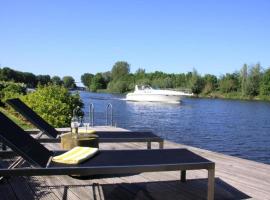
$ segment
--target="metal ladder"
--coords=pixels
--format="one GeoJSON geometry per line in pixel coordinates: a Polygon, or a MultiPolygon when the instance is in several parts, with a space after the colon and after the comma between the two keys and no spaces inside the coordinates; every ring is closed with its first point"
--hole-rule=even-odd
{"type": "Polygon", "coordinates": [[[108,126],[110,124],[110,126],[113,126],[113,107],[111,103],[109,103],[106,108],[106,125],[108,126]],[[109,123],[109,119],[110,119],[110,123],[109,123]],[[110,117],[109,116],[110,113],[110,117]]]}
{"type": "Polygon", "coordinates": [[[93,127],[94,125],[94,104],[92,103],[90,103],[89,108],[89,125],[93,127]]]}
{"type": "MultiPolygon", "coordinates": [[[[114,122],[113,115],[113,107],[111,103],[108,103],[106,107],[106,126],[113,126],[114,122]]],[[[92,103],[90,103],[89,108],[89,122],[90,126],[94,127],[95,124],[94,123],[95,118],[94,115],[95,115],[94,108],[94,104],[92,103]]]]}

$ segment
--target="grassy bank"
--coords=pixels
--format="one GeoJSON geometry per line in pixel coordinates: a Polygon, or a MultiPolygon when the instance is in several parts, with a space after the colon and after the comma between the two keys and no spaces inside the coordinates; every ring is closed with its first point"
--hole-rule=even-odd
{"type": "Polygon", "coordinates": [[[5,109],[0,107],[0,111],[2,112],[17,124],[22,128],[25,129],[29,129],[34,128],[33,126],[22,118],[17,116],[13,114],[9,111],[5,109]]]}
{"type": "Polygon", "coordinates": [[[244,96],[240,93],[238,92],[225,93],[217,92],[213,92],[209,94],[201,94],[197,97],[208,98],[212,98],[225,99],[242,100],[247,100],[264,101],[270,101],[270,97],[268,96],[258,96],[254,97],[244,96]]]}

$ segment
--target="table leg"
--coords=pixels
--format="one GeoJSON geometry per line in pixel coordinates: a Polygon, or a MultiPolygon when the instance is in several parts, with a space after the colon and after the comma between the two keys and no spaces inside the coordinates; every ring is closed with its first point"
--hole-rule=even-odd
{"type": "Polygon", "coordinates": [[[147,142],[147,149],[151,149],[151,142],[147,142]]]}
{"type": "Polygon", "coordinates": [[[186,182],[186,170],[182,170],[181,173],[181,182],[186,182]]]}
{"type": "Polygon", "coordinates": [[[215,177],[215,169],[208,169],[208,189],[207,196],[207,200],[214,200],[214,193],[215,177]]]}
{"type": "Polygon", "coordinates": [[[164,142],[162,141],[160,142],[159,143],[159,148],[162,149],[164,148],[164,142]]]}

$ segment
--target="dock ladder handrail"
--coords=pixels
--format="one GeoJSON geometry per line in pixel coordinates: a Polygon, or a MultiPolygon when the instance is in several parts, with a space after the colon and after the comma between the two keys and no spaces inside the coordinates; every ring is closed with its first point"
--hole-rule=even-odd
{"type": "Polygon", "coordinates": [[[89,124],[92,128],[94,125],[94,104],[92,103],[90,103],[89,108],[89,124]]]}
{"type": "Polygon", "coordinates": [[[108,103],[107,107],[106,108],[106,124],[108,127],[109,123],[109,111],[110,113],[110,118],[111,122],[110,120],[110,125],[113,126],[113,107],[111,103],[108,103]]]}

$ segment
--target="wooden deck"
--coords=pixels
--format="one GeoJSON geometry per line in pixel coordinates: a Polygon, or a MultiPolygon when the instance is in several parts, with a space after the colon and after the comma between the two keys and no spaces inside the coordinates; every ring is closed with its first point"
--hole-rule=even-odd
{"type": "MultiPolygon", "coordinates": [[[[169,172],[145,173],[129,176],[87,180],[79,180],[66,176],[36,177],[20,177],[5,179],[0,184],[0,200],[25,199],[54,199],[58,200],[75,199],[111,200],[146,199],[152,200],[159,199],[195,199],[206,199],[207,185],[207,170],[187,171],[187,183],[180,182],[180,171],[169,172]]],[[[192,147],[165,141],[164,148],[186,148],[216,163],[216,170],[215,199],[270,199],[270,165],[255,162],[192,147]]],[[[113,143],[105,143],[100,145],[100,149],[146,149],[146,144],[142,143],[123,143],[119,144],[113,143]]],[[[55,149],[59,148],[58,144],[48,144],[48,148],[55,149]]],[[[158,144],[153,143],[153,148],[158,148],[158,144]]],[[[105,126],[97,129],[108,130],[105,126]]],[[[112,130],[119,130],[121,129],[109,128],[112,130]]]]}

